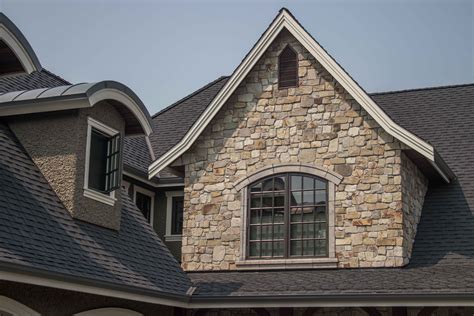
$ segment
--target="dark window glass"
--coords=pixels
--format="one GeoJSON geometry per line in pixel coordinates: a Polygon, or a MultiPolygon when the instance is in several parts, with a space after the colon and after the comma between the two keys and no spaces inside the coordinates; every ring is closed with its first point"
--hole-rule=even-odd
{"type": "Polygon", "coordinates": [[[144,217],[150,222],[151,214],[151,206],[152,198],[149,196],[141,193],[137,191],[136,194],[136,202],[135,200],[136,205],[141,211],[144,217]]]}
{"type": "Polygon", "coordinates": [[[248,253],[248,258],[304,257],[309,256],[327,256],[327,181],[311,176],[299,174],[280,174],[263,179],[257,183],[252,184],[249,188],[249,202],[248,253]]]}
{"type": "Polygon", "coordinates": [[[278,84],[280,89],[284,88],[295,87],[298,85],[298,67],[297,54],[290,46],[286,46],[283,50],[279,56],[278,66],[279,80],[278,84]]]}
{"type": "Polygon", "coordinates": [[[173,197],[172,200],[172,221],[171,234],[176,235],[180,235],[182,234],[183,224],[183,213],[184,199],[181,195],[181,197],[173,197]]]}
{"type": "Polygon", "coordinates": [[[120,135],[118,134],[112,137],[104,135],[104,134],[94,129],[91,132],[89,165],[89,180],[88,187],[97,191],[108,193],[119,188],[120,184],[120,135]]]}

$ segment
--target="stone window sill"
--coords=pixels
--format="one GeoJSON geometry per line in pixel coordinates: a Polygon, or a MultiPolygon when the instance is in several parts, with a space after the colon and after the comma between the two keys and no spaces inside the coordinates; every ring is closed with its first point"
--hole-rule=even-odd
{"type": "Polygon", "coordinates": [[[182,241],[182,235],[165,235],[164,238],[165,236],[165,241],[169,242],[169,241],[173,242],[174,241],[182,241]]]}
{"type": "Polygon", "coordinates": [[[301,269],[322,269],[337,268],[337,264],[338,262],[337,258],[303,258],[301,259],[278,259],[256,260],[250,259],[237,261],[236,264],[237,269],[242,270],[263,270],[276,269],[280,270],[301,269]]]}

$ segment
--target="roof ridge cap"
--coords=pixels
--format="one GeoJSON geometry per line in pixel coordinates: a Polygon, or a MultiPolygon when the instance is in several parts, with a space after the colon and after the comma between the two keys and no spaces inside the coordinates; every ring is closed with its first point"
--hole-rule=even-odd
{"type": "Polygon", "coordinates": [[[387,94],[394,94],[399,93],[410,92],[428,90],[434,90],[445,89],[463,87],[470,86],[474,86],[474,83],[465,83],[463,84],[458,84],[439,86],[435,86],[418,88],[406,89],[398,90],[394,90],[377,92],[369,93],[370,96],[382,95],[387,94]]]}
{"type": "Polygon", "coordinates": [[[229,76],[220,76],[220,77],[210,82],[198,89],[186,96],[173,103],[172,104],[157,112],[151,117],[153,119],[167,111],[187,100],[201,92],[220,81],[226,78],[229,78],[229,76]]]}

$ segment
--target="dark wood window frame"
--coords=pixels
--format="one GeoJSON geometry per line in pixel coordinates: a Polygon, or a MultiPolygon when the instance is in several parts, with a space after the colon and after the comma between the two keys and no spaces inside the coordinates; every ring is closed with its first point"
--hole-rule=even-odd
{"type": "Polygon", "coordinates": [[[247,216],[246,239],[246,258],[249,260],[311,258],[327,258],[329,255],[329,239],[328,224],[329,220],[328,191],[328,180],[311,174],[290,172],[276,174],[260,179],[254,182],[247,187],[247,216]],[[301,205],[295,205],[290,200],[290,196],[293,197],[292,193],[301,193],[301,205]],[[263,223],[263,214],[264,210],[272,210],[271,223],[263,223]],[[305,221],[305,215],[304,208],[313,208],[313,221],[305,221]],[[296,225],[301,225],[301,236],[293,238],[291,228],[296,225]],[[284,179],[284,190],[275,190],[275,178],[284,179]],[[304,243],[313,242],[313,253],[304,255],[304,243]],[[301,250],[300,254],[292,253],[291,243],[301,242],[301,250]],[[310,238],[304,238],[304,228],[310,225],[314,225],[312,230],[313,236],[310,238]],[[262,256],[262,248],[264,244],[271,244],[271,255],[262,256]],[[301,221],[292,221],[292,210],[300,209],[301,221]],[[271,227],[271,239],[263,239],[263,227],[271,227]],[[263,203],[264,195],[271,193],[272,204],[269,208],[263,203]],[[291,183],[292,177],[301,177],[301,188],[296,188],[291,183]],[[275,238],[275,227],[282,225],[283,231],[283,238],[275,238]],[[252,254],[251,243],[256,244],[260,242],[259,255],[252,254]],[[279,212],[283,209],[283,222],[275,222],[275,211],[279,212]],[[283,254],[277,253],[275,256],[275,243],[279,244],[283,242],[283,254]],[[263,186],[268,180],[272,181],[272,191],[264,191],[263,186]],[[316,220],[317,209],[321,210],[324,207],[324,221],[320,218],[316,220]],[[275,191],[278,197],[284,192],[284,203],[279,202],[275,203],[275,191]],[[312,204],[303,204],[305,194],[309,196],[312,194],[312,204]],[[304,187],[304,181],[311,178],[313,182],[312,188],[304,187]],[[252,197],[260,196],[260,205],[253,203],[252,197]],[[259,221],[255,222],[252,217],[254,212],[258,212],[259,221]],[[251,190],[258,185],[262,186],[261,192],[251,190]],[[324,239],[316,235],[322,231],[324,232],[324,239]],[[316,194],[320,198],[324,203],[317,203],[316,194]],[[325,253],[317,253],[319,249],[323,249],[325,253]],[[252,239],[256,234],[261,239],[252,239]],[[256,227],[260,225],[260,231],[256,227]],[[324,195],[320,195],[322,190],[324,195]]]}
{"type": "Polygon", "coordinates": [[[174,235],[182,235],[183,222],[184,202],[184,196],[173,196],[171,199],[172,206],[171,207],[171,234],[174,235]],[[181,205],[181,210],[176,209],[179,207],[179,202],[181,205]]]}
{"type": "Polygon", "coordinates": [[[286,45],[284,49],[281,52],[278,57],[278,89],[285,89],[295,87],[297,87],[299,82],[298,69],[298,54],[290,45],[286,45]]]}

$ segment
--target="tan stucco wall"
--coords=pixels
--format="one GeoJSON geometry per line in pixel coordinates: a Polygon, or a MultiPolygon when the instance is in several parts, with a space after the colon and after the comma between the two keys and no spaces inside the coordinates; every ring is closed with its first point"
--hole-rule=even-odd
{"type": "MultiPolygon", "coordinates": [[[[417,223],[417,219],[404,221],[402,188],[404,179],[420,176],[416,169],[408,168],[403,179],[401,174],[403,145],[385,132],[289,33],[281,33],[188,152],[182,156],[185,167],[185,210],[182,264],[185,270],[231,270],[236,268],[235,262],[241,255],[241,238],[242,214],[241,193],[234,188],[235,183],[255,171],[273,164],[302,163],[329,169],[343,176],[342,183],[336,187],[335,200],[335,249],[339,267],[392,267],[406,265],[408,251],[403,250],[410,242],[404,240],[404,224],[417,223]],[[279,90],[277,83],[277,55],[289,43],[299,54],[299,87],[279,90]]],[[[407,215],[421,203],[426,189],[422,188],[415,196],[406,195],[412,201],[405,203],[407,215]]],[[[426,185],[426,181],[415,181],[417,185],[426,185]]],[[[407,239],[414,239],[411,232],[407,239]]]]}
{"type": "Polygon", "coordinates": [[[111,206],[83,196],[87,131],[87,120],[88,116],[100,121],[124,134],[125,123],[122,117],[112,105],[102,102],[91,108],[69,111],[29,115],[12,119],[8,124],[46,178],[64,205],[75,218],[113,229],[119,229],[121,202],[120,194],[116,194],[117,201],[111,206]]]}

